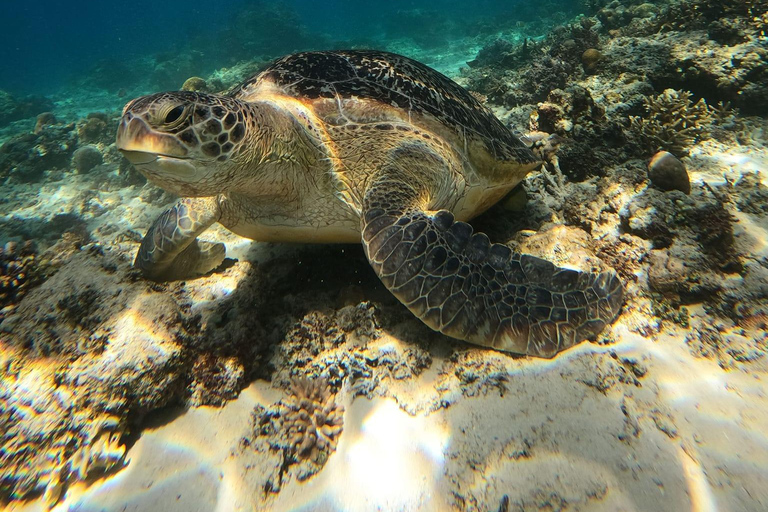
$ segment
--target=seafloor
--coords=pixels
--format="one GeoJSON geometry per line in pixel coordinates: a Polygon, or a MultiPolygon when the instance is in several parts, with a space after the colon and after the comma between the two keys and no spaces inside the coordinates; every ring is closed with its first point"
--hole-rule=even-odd
{"type": "MultiPolygon", "coordinates": [[[[0,97],[0,181],[0,486],[0,500],[10,510],[387,510],[526,511],[530,510],[755,511],[768,509],[768,153],[768,51],[766,1],[685,0],[668,3],[594,2],[591,14],[555,27],[539,39],[503,37],[473,49],[479,40],[468,38],[462,52],[399,42],[388,49],[411,54],[445,71],[489,105],[503,121],[524,134],[548,164],[474,224],[494,240],[578,268],[614,267],[627,285],[627,303],[614,325],[598,337],[549,360],[517,357],[451,340],[423,326],[381,286],[358,246],[296,246],[255,243],[214,228],[204,238],[227,242],[229,258],[223,268],[201,279],[161,284],[146,282],[130,265],[140,240],[154,218],[176,198],[145,182],[115,150],[114,135],[125,91],[25,103],[6,94],[0,97]],[[651,157],[661,149],[672,153],[650,167],[651,157]]],[[[186,86],[222,89],[260,65],[261,60],[231,66],[186,86]]]]}

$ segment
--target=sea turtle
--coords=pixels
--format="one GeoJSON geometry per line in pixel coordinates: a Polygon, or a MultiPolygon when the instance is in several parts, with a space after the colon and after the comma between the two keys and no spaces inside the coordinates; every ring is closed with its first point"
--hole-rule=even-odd
{"type": "Polygon", "coordinates": [[[215,222],[244,237],[261,241],[362,243],[367,258],[384,285],[424,323],[448,336],[514,353],[548,357],[600,332],[616,315],[623,302],[623,288],[615,272],[587,273],[561,268],[534,256],[516,254],[504,245],[491,243],[485,234],[475,233],[466,221],[488,209],[540,164],[534,154],[483,105],[464,89],[440,73],[412,59],[383,51],[309,51],[282,57],[225,95],[185,91],[157,93],[132,100],[124,109],[117,136],[117,148],[151,181],[183,198],[156,220],[141,243],[134,265],[152,280],[182,279],[210,271],[224,260],[225,246],[199,241],[195,238],[215,222]]]}

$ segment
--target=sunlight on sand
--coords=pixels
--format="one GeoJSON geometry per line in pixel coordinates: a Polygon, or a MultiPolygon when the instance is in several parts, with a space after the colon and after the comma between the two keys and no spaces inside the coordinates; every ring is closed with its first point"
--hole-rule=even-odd
{"type": "Polygon", "coordinates": [[[438,431],[422,416],[412,417],[402,412],[394,401],[387,401],[382,403],[369,413],[363,423],[359,438],[352,445],[347,453],[348,469],[351,479],[368,498],[385,504],[394,500],[403,506],[422,493],[425,476],[434,474],[441,469],[444,455],[443,451],[449,437],[447,431],[438,431]]]}
{"type": "Polygon", "coordinates": [[[260,403],[269,404],[277,398],[268,385],[251,384],[239,397],[222,408],[204,407],[189,410],[177,417],[168,417],[161,421],[169,423],[147,429],[126,455],[126,465],[121,471],[94,482],[76,484],[69,489],[65,498],[54,510],[62,512],[74,509],[83,512],[127,510],[181,510],[207,512],[246,510],[251,499],[242,479],[242,470],[230,455],[242,436],[247,434],[250,425],[249,418],[254,405],[260,403]]]}
{"type": "Polygon", "coordinates": [[[691,512],[716,512],[718,509],[710,486],[707,480],[706,475],[701,465],[685,452],[683,448],[679,448],[678,455],[681,464],[691,500],[691,512]]]}
{"type": "MultiPolygon", "coordinates": [[[[392,399],[357,399],[349,408],[345,417],[345,431],[337,450],[321,473],[302,486],[300,495],[290,497],[290,501],[302,503],[290,510],[342,510],[346,512],[377,510],[441,510],[444,504],[435,486],[442,475],[445,451],[450,435],[445,426],[436,422],[434,416],[418,415],[412,416],[402,411],[392,399]]],[[[279,497],[274,509],[284,510],[279,497]]]]}

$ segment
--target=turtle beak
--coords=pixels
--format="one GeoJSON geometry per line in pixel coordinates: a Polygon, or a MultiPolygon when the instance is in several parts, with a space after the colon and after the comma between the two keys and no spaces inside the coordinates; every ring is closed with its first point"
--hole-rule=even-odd
{"type": "Polygon", "coordinates": [[[172,135],[159,133],[151,129],[141,117],[136,116],[130,112],[126,112],[121,119],[116,138],[116,146],[133,165],[147,164],[155,161],[160,156],[184,159],[189,155],[185,146],[172,135]]]}

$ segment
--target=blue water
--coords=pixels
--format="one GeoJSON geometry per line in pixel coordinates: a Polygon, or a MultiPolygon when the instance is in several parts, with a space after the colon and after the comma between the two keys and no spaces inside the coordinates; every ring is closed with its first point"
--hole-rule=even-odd
{"type": "MultiPolygon", "coordinates": [[[[391,39],[412,38],[418,46],[439,46],[467,36],[488,37],[502,19],[506,25],[537,18],[536,7],[527,2],[495,0],[483,0],[469,3],[456,0],[425,2],[410,1],[362,2],[351,0],[271,2],[232,0],[225,2],[135,0],[128,2],[55,1],[42,0],[34,3],[4,2],[0,9],[0,47],[4,62],[0,70],[0,89],[16,95],[33,94],[50,94],[63,86],[79,83],[93,75],[96,83],[116,88],[123,79],[127,86],[151,70],[134,63],[139,59],[160,57],[165,60],[196,54],[195,71],[202,74],[243,59],[277,55],[296,50],[346,46],[382,47],[391,39]],[[275,22],[270,12],[279,11],[282,25],[275,22]],[[426,31],[425,20],[433,26],[426,31]]],[[[563,12],[576,7],[565,2],[563,12]]]]}
{"type": "Polygon", "coordinates": [[[46,0],[23,5],[8,2],[3,5],[0,12],[4,27],[0,34],[0,46],[3,50],[5,63],[0,70],[0,88],[17,93],[27,92],[46,93],[68,79],[72,79],[85,72],[99,59],[130,59],[148,53],[162,51],[195,33],[214,33],[226,23],[231,10],[238,8],[243,1],[228,1],[228,10],[213,7],[207,2],[195,2],[136,0],[129,2],[108,2],[100,3],[87,1],[58,2],[46,0]]]}

